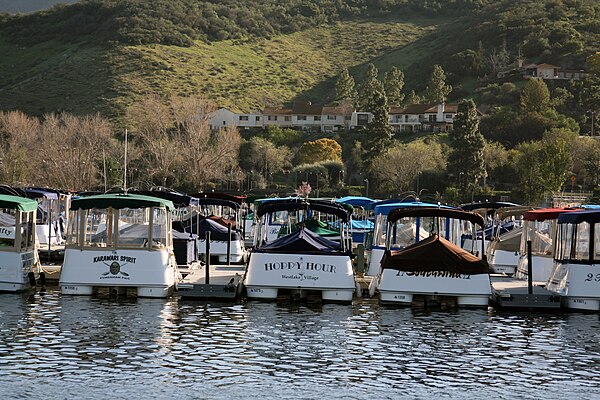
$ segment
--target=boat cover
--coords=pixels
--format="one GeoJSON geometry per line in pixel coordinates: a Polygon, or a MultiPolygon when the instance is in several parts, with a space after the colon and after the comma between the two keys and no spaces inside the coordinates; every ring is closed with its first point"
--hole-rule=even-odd
{"type": "Polygon", "coordinates": [[[227,224],[231,224],[232,229],[236,229],[237,228],[237,224],[235,220],[228,219],[223,217],[213,215],[209,217],[212,220],[226,227],[227,227],[227,224]]]}
{"type": "MultiPolygon", "coordinates": [[[[210,232],[211,237],[211,241],[228,241],[228,228],[216,221],[210,218],[201,218],[198,223],[198,228],[196,218],[189,219],[183,222],[179,221],[173,223],[173,228],[179,231],[190,232],[194,233],[199,232],[199,240],[204,240],[206,236],[206,232],[210,232]]],[[[231,231],[231,241],[243,240],[240,232],[233,229],[231,231]]]]}
{"type": "Polygon", "coordinates": [[[334,229],[325,222],[313,219],[307,219],[307,220],[300,222],[296,224],[292,227],[292,231],[295,231],[305,227],[311,231],[322,237],[340,237],[340,232],[334,229]]]}
{"type": "Polygon", "coordinates": [[[558,218],[558,224],[578,224],[584,222],[591,224],[595,224],[600,222],[600,210],[596,209],[588,209],[590,210],[571,212],[572,213],[561,214],[558,218]]]}
{"type": "Polygon", "coordinates": [[[392,269],[402,271],[414,272],[427,271],[439,271],[470,275],[483,274],[489,274],[489,265],[485,259],[480,259],[476,256],[445,239],[437,235],[433,235],[425,239],[401,250],[393,252],[386,251],[381,263],[383,269],[392,269]]]}
{"type": "Polygon", "coordinates": [[[491,245],[493,249],[498,250],[510,251],[517,252],[520,250],[521,239],[523,228],[519,227],[514,229],[499,236],[498,240],[493,240],[491,245]]]}
{"type": "Polygon", "coordinates": [[[178,265],[188,265],[195,261],[198,259],[197,254],[198,254],[197,247],[197,235],[188,233],[180,232],[173,230],[173,248],[176,261],[178,265]]]}
{"type": "Polygon", "coordinates": [[[324,238],[304,227],[286,236],[281,237],[254,250],[258,253],[284,253],[321,254],[325,255],[330,254],[334,254],[338,255],[342,252],[340,243],[335,242],[324,238]]]}

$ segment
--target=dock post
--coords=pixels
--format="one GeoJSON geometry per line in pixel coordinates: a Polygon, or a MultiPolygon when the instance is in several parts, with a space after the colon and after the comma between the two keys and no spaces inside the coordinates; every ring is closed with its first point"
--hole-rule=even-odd
{"type": "Polygon", "coordinates": [[[227,223],[228,232],[227,251],[227,265],[230,265],[231,249],[231,242],[232,238],[231,237],[232,231],[231,227],[232,229],[231,223],[227,223]]]}
{"type": "Polygon", "coordinates": [[[528,292],[529,294],[533,294],[533,281],[532,276],[533,272],[532,263],[532,241],[528,239],[527,244],[527,249],[528,271],[528,292]]]}
{"type": "Polygon", "coordinates": [[[359,244],[356,249],[357,258],[356,271],[358,274],[363,275],[365,271],[365,248],[363,244],[359,244]]]}
{"type": "Polygon", "coordinates": [[[210,266],[210,231],[207,231],[205,235],[206,248],[205,259],[205,284],[209,285],[210,281],[210,272],[209,274],[210,266]]]}

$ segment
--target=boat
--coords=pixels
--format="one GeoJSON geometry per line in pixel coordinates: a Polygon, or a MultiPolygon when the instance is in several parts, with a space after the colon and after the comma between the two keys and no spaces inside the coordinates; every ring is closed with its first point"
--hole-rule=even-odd
{"type": "Polygon", "coordinates": [[[553,254],[554,250],[553,241],[557,226],[557,220],[561,214],[576,211],[576,209],[560,208],[545,208],[528,211],[523,215],[523,233],[521,237],[519,256],[519,260],[515,276],[519,279],[528,280],[528,265],[527,242],[531,240],[532,270],[532,280],[538,282],[547,282],[554,269],[554,261],[553,254]]]}
{"type": "Polygon", "coordinates": [[[344,204],[351,205],[354,209],[352,217],[352,223],[350,227],[350,232],[352,240],[352,245],[356,246],[360,244],[364,245],[366,239],[369,234],[372,234],[374,228],[374,224],[372,220],[372,210],[371,205],[377,201],[366,197],[358,196],[347,196],[335,200],[336,202],[344,204]]]}
{"type": "Polygon", "coordinates": [[[486,252],[492,273],[511,275],[515,275],[520,256],[521,237],[523,230],[523,214],[533,209],[526,206],[516,206],[512,207],[504,207],[496,210],[495,217],[497,229],[494,230],[492,239],[489,243],[486,252]]]}
{"type": "Polygon", "coordinates": [[[35,199],[38,203],[36,234],[40,258],[46,262],[54,262],[57,264],[61,264],[64,257],[65,241],[65,234],[67,223],[67,212],[71,198],[71,194],[55,189],[35,187],[23,188],[24,193],[30,198],[35,199]]]}
{"type": "Polygon", "coordinates": [[[287,293],[294,297],[304,298],[312,292],[317,294],[322,301],[351,302],[356,288],[350,249],[346,239],[347,225],[351,220],[351,211],[341,204],[329,201],[296,198],[267,201],[260,203],[256,209],[257,223],[254,247],[249,260],[244,279],[248,299],[275,300],[280,295],[287,293]],[[339,239],[335,241],[323,237],[306,226],[313,221],[330,220],[333,216],[341,222],[338,232],[339,239]],[[288,231],[275,239],[270,239],[269,232],[273,215],[283,215],[284,212],[287,219],[281,227],[289,227],[288,231]],[[298,227],[293,231],[292,226],[298,227]]]}
{"type": "Polygon", "coordinates": [[[206,233],[210,231],[210,251],[211,257],[221,264],[230,263],[243,264],[247,257],[243,231],[245,226],[242,218],[241,203],[223,198],[202,197],[198,199],[198,208],[200,216],[199,220],[193,223],[191,229],[198,235],[201,258],[205,257],[203,251],[206,247],[206,233]]]}
{"type": "Polygon", "coordinates": [[[36,285],[36,276],[39,272],[39,269],[35,239],[37,202],[34,200],[16,196],[1,194],[0,199],[0,291],[7,292],[14,292],[25,291],[36,285]]]}
{"type": "Polygon", "coordinates": [[[471,212],[435,207],[414,207],[410,208],[398,208],[390,212],[388,218],[386,240],[386,248],[381,264],[381,272],[377,279],[380,299],[381,303],[393,303],[399,305],[411,305],[416,296],[423,296],[426,302],[450,298],[460,307],[487,307],[491,294],[491,284],[488,265],[484,252],[479,252],[472,242],[470,248],[461,247],[466,233],[474,234],[477,228],[483,228],[484,222],[480,215],[471,212]],[[405,226],[415,224],[429,234],[424,238],[413,230],[408,231],[413,236],[397,235],[405,226]],[[401,246],[400,250],[393,249],[401,246]]]}
{"type": "Polygon", "coordinates": [[[484,249],[487,249],[492,239],[496,234],[497,229],[504,231],[512,229],[513,225],[510,221],[505,224],[498,223],[496,213],[500,208],[513,207],[517,207],[521,205],[514,203],[497,201],[499,202],[479,202],[460,205],[460,209],[473,212],[482,216],[484,220],[485,225],[483,229],[477,231],[477,237],[473,239],[470,235],[465,235],[465,247],[470,247],[471,245],[469,241],[474,240],[475,246],[478,246],[480,242],[480,236],[484,234],[484,249]]]}
{"type": "MultiPolygon", "coordinates": [[[[392,201],[386,200],[375,204],[373,212],[375,220],[374,225],[373,237],[370,249],[369,264],[365,276],[377,276],[380,271],[381,261],[385,251],[386,245],[386,230],[388,214],[393,210],[400,208],[429,207],[435,207],[452,208],[447,206],[441,206],[437,204],[420,202],[421,201],[400,201],[396,200],[392,201]]],[[[403,235],[408,238],[412,238],[416,237],[416,232],[420,230],[420,239],[424,239],[428,236],[428,232],[424,231],[419,227],[415,224],[404,226],[401,230],[396,232],[397,235],[403,235]]]]}
{"type": "Polygon", "coordinates": [[[92,295],[98,287],[108,287],[119,293],[125,292],[127,288],[134,288],[137,296],[162,298],[171,295],[180,277],[173,251],[172,227],[171,223],[174,206],[171,201],[155,197],[141,195],[116,193],[75,198],[71,201],[64,262],[60,274],[59,285],[62,293],[70,295],[92,295]]]}
{"type": "Polygon", "coordinates": [[[569,309],[588,311],[600,311],[600,209],[587,210],[564,213],[558,216],[554,254],[554,267],[547,283],[547,289],[562,296],[563,306],[569,309]]]}

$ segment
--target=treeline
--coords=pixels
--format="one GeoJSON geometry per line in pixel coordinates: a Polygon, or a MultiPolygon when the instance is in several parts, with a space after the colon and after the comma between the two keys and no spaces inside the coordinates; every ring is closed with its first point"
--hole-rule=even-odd
{"type": "Polygon", "coordinates": [[[19,43],[28,44],[54,39],[69,41],[78,41],[84,36],[89,40],[100,42],[116,42],[126,44],[160,44],[188,46],[195,40],[213,41],[254,37],[267,38],[280,34],[296,32],[307,28],[354,18],[368,18],[420,14],[424,16],[461,14],[478,8],[491,2],[487,0],[460,0],[440,1],[404,0],[292,0],[283,2],[276,0],[155,0],[151,1],[127,0],[84,0],[72,5],[59,5],[45,11],[27,15],[0,15],[0,35],[19,43]]]}

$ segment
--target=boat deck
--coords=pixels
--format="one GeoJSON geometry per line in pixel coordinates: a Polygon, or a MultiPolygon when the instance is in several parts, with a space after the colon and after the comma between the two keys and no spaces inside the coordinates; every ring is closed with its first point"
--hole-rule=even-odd
{"type": "Polygon", "coordinates": [[[528,281],[518,279],[504,275],[498,275],[492,274],[491,279],[493,290],[493,304],[503,308],[538,309],[559,309],[561,305],[561,296],[549,291],[545,287],[545,282],[532,282],[532,293],[529,294],[528,281]]]}
{"type": "Polygon", "coordinates": [[[178,285],[178,289],[179,295],[183,298],[206,299],[216,298],[223,299],[235,299],[241,292],[242,280],[245,270],[245,266],[241,265],[210,265],[209,270],[209,278],[207,283],[206,276],[206,270],[205,266],[199,269],[192,270],[178,285]]]}

